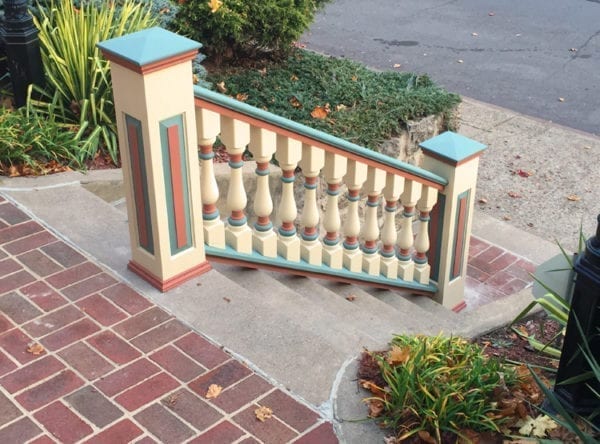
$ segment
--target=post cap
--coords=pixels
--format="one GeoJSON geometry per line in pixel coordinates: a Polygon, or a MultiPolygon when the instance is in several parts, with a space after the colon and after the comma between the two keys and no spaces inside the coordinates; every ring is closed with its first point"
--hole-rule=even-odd
{"type": "Polygon", "coordinates": [[[424,153],[432,156],[452,165],[459,165],[471,159],[480,155],[482,151],[486,149],[486,145],[464,136],[451,131],[447,131],[421,143],[418,145],[423,149],[424,153]]]}
{"type": "Polygon", "coordinates": [[[139,68],[160,63],[164,61],[193,53],[195,54],[202,45],[195,41],[158,27],[154,27],[98,43],[97,45],[108,59],[118,63],[132,65],[139,68]]]}

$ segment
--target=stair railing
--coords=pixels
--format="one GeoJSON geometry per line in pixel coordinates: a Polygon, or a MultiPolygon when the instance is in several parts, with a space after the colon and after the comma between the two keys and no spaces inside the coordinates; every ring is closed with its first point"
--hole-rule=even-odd
{"type": "Polygon", "coordinates": [[[438,301],[451,308],[459,309],[463,300],[468,244],[479,155],[485,146],[450,131],[420,144],[424,154],[423,168],[419,168],[200,87],[191,87],[191,61],[201,45],[157,27],[98,44],[110,62],[128,208],[132,255],[129,267],[163,292],[209,269],[207,258],[230,263],[387,288],[406,288],[413,292],[434,294],[438,301]],[[215,177],[213,146],[218,136],[229,156],[228,189],[222,197],[215,177]],[[256,192],[248,197],[244,184],[244,151],[251,152],[256,192]],[[280,168],[280,199],[274,203],[269,184],[273,157],[280,168]],[[294,184],[303,180],[303,206],[298,209],[294,184]],[[345,219],[340,216],[341,194],[345,192],[345,219]],[[247,215],[249,202],[255,215],[250,221],[247,215]],[[360,216],[361,198],[365,202],[362,220],[360,216]],[[317,192],[322,181],[324,197],[317,192]],[[227,208],[222,215],[217,208],[227,208]]]}

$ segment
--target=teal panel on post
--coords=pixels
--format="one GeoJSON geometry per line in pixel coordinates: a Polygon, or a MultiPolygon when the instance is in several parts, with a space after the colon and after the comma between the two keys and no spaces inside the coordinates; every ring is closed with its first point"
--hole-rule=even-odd
{"type": "Polygon", "coordinates": [[[128,61],[138,66],[144,66],[153,63],[195,50],[197,50],[202,46],[200,43],[171,32],[159,27],[154,27],[98,43],[97,46],[103,51],[128,61]]]}
{"type": "Polygon", "coordinates": [[[438,194],[438,203],[434,207],[430,214],[430,218],[429,234],[431,247],[428,257],[431,268],[431,279],[436,282],[439,282],[439,273],[442,250],[443,220],[445,212],[446,196],[442,194],[438,194]]]}
{"type": "Polygon", "coordinates": [[[435,157],[439,157],[454,164],[459,163],[478,154],[487,148],[487,146],[472,139],[450,131],[448,131],[421,143],[418,145],[426,152],[431,154],[435,157]]]}
{"type": "Polygon", "coordinates": [[[160,132],[166,200],[171,254],[174,255],[192,246],[192,240],[188,172],[184,131],[182,115],[160,121],[160,132]]]}
{"type": "Polygon", "coordinates": [[[464,265],[463,260],[466,245],[468,241],[467,236],[468,210],[470,205],[470,189],[458,195],[456,203],[456,208],[455,225],[453,245],[453,254],[452,263],[450,271],[450,281],[462,275],[464,265]]]}

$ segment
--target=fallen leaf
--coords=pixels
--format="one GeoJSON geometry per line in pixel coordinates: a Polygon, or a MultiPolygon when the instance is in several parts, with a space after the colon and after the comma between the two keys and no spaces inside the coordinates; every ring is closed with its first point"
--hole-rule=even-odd
{"type": "Polygon", "coordinates": [[[289,100],[290,104],[295,108],[301,108],[302,106],[301,102],[294,96],[292,96],[289,100]]]}
{"type": "Polygon", "coordinates": [[[348,108],[347,107],[347,106],[343,104],[338,104],[337,106],[336,104],[335,110],[338,111],[342,111],[348,108]]]}
{"type": "Polygon", "coordinates": [[[527,226],[531,228],[535,226],[534,225],[532,222],[528,222],[530,223],[527,223],[527,226]]]}
{"type": "Polygon", "coordinates": [[[299,80],[299,79],[294,73],[290,78],[290,80],[294,82],[299,80]]]}
{"type": "Polygon", "coordinates": [[[345,299],[351,302],[355,300],[356,298],[356,296],[352,294],[351,294],[347,296],[346,297],[345,299]]]}
{"type": "Polygon", "coordinates": [[[261,75],[262,76],[266,76],[267,72],[267,68],[265,67],[263,68],[258,70],[258,71],[261,75]]]}
{"type": "Polygon", "coordinates": [[[400,68],[401,66],[401,64],[397,63],[396,63],[392,66],[395,68],[400,68]]]}
{"type": "Polygon", "coordinates": [[[245,102],[248,98],[248,94],[244,93],[240,93],[236,94],[236,99],[239,101],[245,102]]]}
{"type": "Polygon", "coordinates": [[[225,83],[226,82],[222,81],[216,84],[216,86],[218,91],[222,93],[225,93],[227,90],[226,86],[225,88],[225,83]]]}
{"type": "Polygon", "coordinates": [[[513,191],[509,191],[511,192],[508,192],[509,197],[514,198],[519,198],[523,197],[518,193],[513,191]]]}
{"type": "Polygon", "coordinates": [[[232,302],[230,301],[232,300],[226,297],[223,297],[223,300],[228,303],[232,302]]]}
{"type": "Polygon", "coordinates": [[[210,0],[208,3],[208,5],[211,9],[211,13],[213,13],[217,12],[222,5],[222,1],[220,0],[210,0]]]}
{"type": "Polygon", "coordinates": [[[517,33],[519,34],[515,34],[516,37],[519,37],[523,34],[517,33]]]}
{"type": "Polygon", "coordinates": [[[260,406],[259,408],[254,411],[256,417],[259,421],[263,422],[268,419],[272,417],[272,411],[273,410],[268,407],[264,406],[260,406]]]}
{"type": "Polygon", "coordinates": [[[384,405],[382,401],[376,399],[372,399],[368,401],[369,414],[367,415],[372,418],[375,418],[381,415],[384,409],[384,405]]]}
{"type": "Polygon", "coordinates": [[[33,343],[29,344],[26,351],[29,353],[34,354],[32,355],[37,356],[41,354],[45,351],[44,347],[41,344],[37,343],[33,343]]]}
{"type": "Polygon", "coordinates": [[[516,171],[516,174],[520,176],[521,177],[527,178],[533,175],[533,172],[520,169],[516,171]]]}
{"type": "Polygon", "coordinates": [[[436,440],[430,434],[430,433],[424,430],[420,430],[418,433],[419,438],[424,442],[430,444],[436,444],[436,440]]]}
{"type": "Polygon", "coordinates": [[[478,200],[478,202],[481,204],[486,204],[488,203],[488,199],[484,197],[483,197],[478,200]]]}
{"type": "Polygon", "coordinates": [[[375,396],[382,399],[387,399],[389,395],[386,392],[386,391],[371,381],[364,379],[359,380],[361,387],[369,391],[375,396]]]}
{"type": "Polygon", "coordinates": [[[489,11],[488,16],[495,16],[495,12],[490,12],[489,11]]]}
{"type": "Polygon", "coordinates": [[[220,394],[222,390],[222,387],[216,384],[211,384],[208,389],[206,395],[205,394],[206,399],[212,399],[217,398],[220,394]]]}
{"type": "Polygon", "coordinates": [[[519,434],[526,436],[532,436],[542,438],[546,436],[548,430],[554,429],[558,427],[557,423],[553,419],[546,415],[541,415],[534,419],[529,416],[517,422],[516,426],[519,427],[519,434]]]}
{"type": "Polygon", "coordinates": [[[512,217],[509,215],[504,215],[503,218],[503,220],[508,221],[512,220],[512,217]]]}
{"type": "Polygon", "coordinates": [[[560,102],[564,102],[565,100],[563,97],[559,97],[558,100],[560,102]]]}
{"type": "Polygon", "coordinates": [[[355,75],[354,74],[351,78],[352,81],[356,82],[358,79],[359,78],[355,75]]]}
{"type": "Polygon", "coordinates": [[[581,197],[577,195],[574,194],[567,196],[567,198],[570,201],[580,201],[581,199],[581,197]]]}
{"type": "Polygon", "coordinates": [[[577,48],[570,48],[569,51],[572,52],[577,52],[578,51],[577,48]]]}
{"type": "Polygon", "coordinates": [[[199,77],[195,74],[193,74],[193,82],[194,84],[198,84],[199,82],[199,77]]]}
{"type": "Polygon", "coordinates": [[[391,349],[388,354],[387,361],[391,366],[401,365],[405,363],[409,360],[410,356],[410,347],[401,347],[394,345],[391,349]]]}
{"type": "Polygon", "coordinates": [[[470,35],[474,36],[478,36],[478,33],[474,32],[470,35]]]}
{"type": "Polygon", "coordinates": [[[170,395],[165,401],[166,404],[170,406],[174,406],[177,402],[179,397],[180,397],[181,393],[177,393],[170,395]]]}
{"type": "Polygon", "coordinates": [[[465,62],[461,59],[460,59],[456,61],[458,62],[457,63],[461,64],[465,62]]]}
{"type": "Polygon", "coordinates": [[[325,119],[328,115],[330,111],[328,103],[324,106],[319,106],[315,107],[311,113],[311,117],[315,118],[316,119],[325,119]]]}

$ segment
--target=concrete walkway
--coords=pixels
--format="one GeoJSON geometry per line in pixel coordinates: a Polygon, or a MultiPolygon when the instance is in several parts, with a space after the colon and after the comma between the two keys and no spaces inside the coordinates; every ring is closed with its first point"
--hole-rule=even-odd
{"type": "MultiPolygon", "coordinates": [[[[456,315],[425,299],[378,293],[349,286],[326,287],[309,280],[288,279],[260,272],[220,267],[164,295],[125,269],[130,256],[126,216],[118,197],[120,170],[110,170],[2,180],[0,191],[0,277],[0,442],[79,442],[249,442],[364,443],[381,442],[382,432],[370,422],[349,422],[367,415],[355,380],[356,358],[364,345],[372,349],[385,346],[392,333],[440,332],[475,336],[510,321],[531,299],[531,287],[526,272],[559,252],[555,244],[487,213],[486,206],[476,211],[469,271],[471,294],[467,293],[468,309],[456,315]],[[271,408],[274,416],[261,423],[253,414],[259,405],[271,408]],[[212,382],[224,388],[218,398],[206,399],[206,392],[212,382]],[[268,283],[272,291],[256,294],[256,283],[268,283]]],[[[463,126],[467,135],[484,138],[491,148],[482,161],[483,178],[478,198],[494,189],[488,177],[506,180],[506,165],[492,162],[502,149],[507,157],[513,143],[532,139],[526,128],[538,131],[540,125],[561,136],[545,148],[553,154],[565,140],[586,140],[592,153],[600,153],[598,139],[469,100],[463,107],[463,126]],[[520,136],[505,144],[507,131],[520,136]],[[501,120],[501,113],[508,113],[513,117],[501,120]]],[[[594,221],[593,206],[585,210],[585,216],[594,221]]],[[[592,195],[597,192],[597,180],[588,184],[592,195]]],[[[535,202],[542,213],[548,202],[535,202]]]]}

